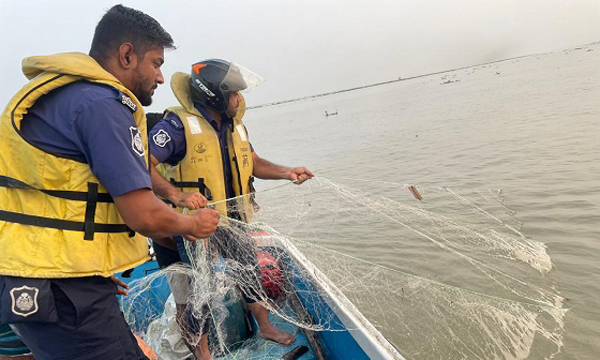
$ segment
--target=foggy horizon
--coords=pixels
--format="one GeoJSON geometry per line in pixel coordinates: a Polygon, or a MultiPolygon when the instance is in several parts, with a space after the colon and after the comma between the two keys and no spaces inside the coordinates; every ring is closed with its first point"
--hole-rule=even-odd
{"type": "Polygon", "coordinates": [[[417,74],[378,82],[344,89],[336,89],[326,92],[315,94],[311,94],[295,98],[278,100],[261,104],[252,105],[248,108],[258,108],[273,105],[277,105],[290,102],[335,94],[349,91],[353,91],[376,86],[380,86],[401,81],[407,81],[423,77],[455,71],[464,69],[507,61],[552,53],[595,44],[600,44],[600,40],[584,44],[575,44],[565,48],[542,52],[533,53],[495,60],[483,63],[472,64],[421,74],[417,74]]]}
{"type": "MultiPolygon", "coordinates": [[[[170,2],[148,2],[132,0],[121,3],[151,15],[173,36],[177,49],[165,52],[165,84],[157,89],[153,104],[145,110],[159,112],[177,103],[168,86],[172,74],[178,71],[188,72],[192,63],[208,58],[221,58],[239,63],[264,77],[267,82],[245,95],[249,106],[256,106],[366,86],[391,80],[447,71],[511,58],[556,51],[600,41],[600,2],[593,0],[580,0],[575,2],[530,0],[524,3],[516,0],[502,2],[457,0],[451,3],[435,0],[412,2],[381,0],[370,2],[330,0],[324,1],[309,0],[304,2],[260,0],[253,1],[191,2],[181,0],[170,2]]],[[[20,69],[21,61],[26,56],[51,54],[70,51],[88,52],[95,26],[106,10],[119,2],[112,1],[80,2],[70,0],[19,2],[0,0],[0,37],[7,50],[0,62],[4,87],[0,90],[0,100],[5,104],[27,82],[20,69]]]]}

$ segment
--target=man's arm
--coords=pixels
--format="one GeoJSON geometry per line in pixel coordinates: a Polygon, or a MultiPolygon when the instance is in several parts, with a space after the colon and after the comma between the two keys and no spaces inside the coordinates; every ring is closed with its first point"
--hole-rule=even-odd
{"type": "Polygon", "coordinates": [[[286,179],[292,181],[297,181],[297,184],[300,184],[314,176],[312,172],[303,167],[287,167],[274,164],[260,157],[253,151],[252,153],[253,161],[253,175],[258,178],[263,179],[286,179]]]}
{"type": "Polygon", "coordinates": [[[155,157],[151,155],[151,160],[152,164],[151,169],[151,180],[154,193],[161,197],[170,201],[178,207],[191,209],[192,210],[207,206],[208,201],[204,196],[198,192],[188,192],[184,193],[175,187],[168,181],[157,171],[156,166],[160,163],[155,157]]]}
{"type": "Polygon", "coordinates": [[[72,125],[73,141],[85,157],[93,173],[112,196],[118,211],[127,225],[135,231],[149,237],[162,238],[181,234],[189,240],[210,236],[216,229],[219,219],[219,213],[205,208],[192,215],[183,215],[174,211],[153,194],[150,174],[148,174],[147,165],[144,159],[145,151],[137,145],[141,135],[129,108],[123,105],[121,101],[112,97],[112,92],[110,97],[102,97],[96,100],[91,100],[84,105],[72,125]]]}
{"type": "Polygon", "coordinates": [[[219,213],[213,210],[207,209],[201,209],[190,215],[184,215],[174,211],[167,205],[156,197],[151,189],[137,189],[116,197],[114,199],[115,204],[125,223],[133,230],[148,237],[155,238],[164,238],[181,234],[188,240],[192,240],[209,237],[213,234],[217,226],[219,219],[219,213]]]}

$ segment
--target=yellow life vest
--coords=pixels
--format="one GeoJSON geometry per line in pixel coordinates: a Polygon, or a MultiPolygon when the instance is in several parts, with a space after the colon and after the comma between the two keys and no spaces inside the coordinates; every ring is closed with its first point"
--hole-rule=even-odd
{"type": "MultiPolygon", "coordinates": [[[[222,202],[227,198],[221,150],[218,134],[211,125],[194,106],[189,89],[190,75],[179,72],[174,74],[171,80],[171,87],[181,106],[168,108],[165,112],[165,116],[170,113],[175,113],[184,125],[186,144],[186,154],[183,160],[175,166],[162,164],[165,176],[173,184],[185,192],[200,191],[223,216],[239,217],[242,221],[250,222],[253,214],[253,208],[250,196],[245,196],[226,202],[222,202]]],[[[238,111],[227,131],[228,153],[232,171],[232,185],[236,196],[251,194],[253,175],[253,163],[251,149],[247,134],[242,121],[246,106],[243,97],[238,111]]]]}
{"type": "Polygon", "coordinates": [[[89,56],[81,53],[66,53],[49,56],[30,57],[23,60],[23,72],[31,80],[10,100],[0,119],[0,247],[0,275],[40,278],[58,278],[100,275],[105,277],[137,266],[148,260],[148,247],[146,239],[140,235],[136,235],[128,228],[119,214],[111,197],[93,174],[88,164],[52,155],[33,146],[23,139],[20,132],[23,117],[39,98],[58,88],[82,79],[111,86],[123,93],[122,103],[131,108],[140,135],[135,139],[138,145],[141,139],[143,149],[148,155],[145,115],[140,103],[133,94],[89,56]]]}

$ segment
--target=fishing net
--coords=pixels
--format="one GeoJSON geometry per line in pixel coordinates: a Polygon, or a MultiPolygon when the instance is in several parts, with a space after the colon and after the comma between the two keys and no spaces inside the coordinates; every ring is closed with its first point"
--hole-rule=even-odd
{"type": "MultiPolygon", "coordinates": [[[[482,190],[459,191],[435,186],[412,187],[402,184],[354,179],[316,178],[300,186],[285,184],[257,192],[256,201],[260,206],[251,224],[223,218],[215,235],[194,245],[185,242],[190,265],[178,264],[150,274],[132,284],[130,295],[122,300],[123,311],[133,330],[145,340],[162,359],[185,359],[200,340],[199,335],[208,326],[210,350],[214,357],[231,359],[278,358],[289,349],[261,338],[259,326],[249,313],[245,298],[254,301],[269,310],[271,322],[280,329],[294,334],[300,342],[312,348],[318,358],[326,356],[328,350],[320,347],[320,339],[331,333],[361,330],[382,341],[380,333],[408,359],[499,359],[552,358],[561,351],[564,330],[565,300],[554,287],[551,278],[552,262],[544,243],[526,236],[510,207],[505,206],[502,191],[482,190]],[[360,314],[350,329],[334,312],[323,307],[323,301],[333,296],[340,306],[360,314]],[[182,292],[185,304],[175,305],[168,281],[182,292]]],[[[240,199],[233,199],[230,204],[233,209],[240,199]]]]}

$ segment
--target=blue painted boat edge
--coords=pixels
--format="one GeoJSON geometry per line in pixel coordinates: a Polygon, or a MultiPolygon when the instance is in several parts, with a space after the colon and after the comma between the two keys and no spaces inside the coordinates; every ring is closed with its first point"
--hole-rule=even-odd
{"type": "Polygon", "coordinates": [[[340,360],[353,359],[357,360],[370,359],[351,334],[344,326],[342,322],[320,294],[317,299],[313,295],[319,293],[316,286],[313,281],[309,281],[306,277],[298,276],[298,264],[294,263],[290,267],[296,267],[295,269],[291,268],[286,269],[288,274],[294,274],[292,280],[296,293],[300,301],[309,314],[314,319],[328,319],[329,325],[333,329],[316,332],[316,335],[321,344],[327,359],[340,360]],[[311,297],[304,295],[311,294],[311,297]]]}
{"type": "MultiPolygon", "coordinates": [[[[282,236],[274,235],[276,236],[266,236],[259,240],[259,244],[283,248],[293,259],[296,264],[303,269],[303,273],[308,274],[311,278],[312,284],[320,289],[319,294],[323,294],[322,299],[335,314],[344,326],[345,329],[352,329],[343,333],[350,335],[362,351],[371,359],[393,359],[404,360],[404,358],[400,353],[362,314],[328,278],[315,266],[286,238],[282,236]]],[[[353,353],[351,358],[354,359],[357,354],[353,353]]]]}

